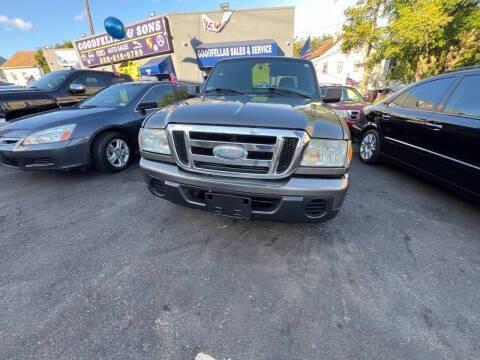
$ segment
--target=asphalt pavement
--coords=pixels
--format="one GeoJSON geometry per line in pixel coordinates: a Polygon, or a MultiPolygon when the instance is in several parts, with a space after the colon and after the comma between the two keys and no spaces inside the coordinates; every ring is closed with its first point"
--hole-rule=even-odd
{"type": "Polygon", "coordinates": [[[342,210],[335,220],[315,225],[237,221],[174,205],[154,197],[146,190],[139,167],[133,166],[123,173],[108,175],[87,171],[60,173],[23,172],[0,167],[0,359],[229,359],[233,360],[260,359],[290,360],[295,359],[410,359],[480,359],[480,207],[417,177],[391,166],[366,166],[355,160],[351,172],[351,187],[342,210]]]}

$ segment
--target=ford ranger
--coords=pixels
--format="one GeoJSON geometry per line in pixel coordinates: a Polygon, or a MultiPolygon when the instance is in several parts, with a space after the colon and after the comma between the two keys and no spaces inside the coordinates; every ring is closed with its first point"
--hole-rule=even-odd
{"type": "Polygon", "coordinates": [[[345,121],[323,103],[338,101],[341,93],[326,94],[321,101],[313,64],[307,60],[282,57],[248,57],[223,60],[216,64],[202,89],[200,96],[162,109],[146,119],[139,133],[139,141],[142,158],[140,163],[149,189],[156,196],[184,206],[206,210],[215,214],[245,219],[273,220],[287,222],[310,222],[331,219],[339,212],[349,185],[348,171],[352,153],[350,134],[345,121]]]}

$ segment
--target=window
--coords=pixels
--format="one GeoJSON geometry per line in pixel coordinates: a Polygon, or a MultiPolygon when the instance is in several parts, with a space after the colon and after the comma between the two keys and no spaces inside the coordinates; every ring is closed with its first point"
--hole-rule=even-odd
{"type": "Polygon", "coordinates": [[[14,81],[18,80],[18,79],[15,73],[12,73],[12,77],[14,81]]]}
{"type": "Polygon", "coordinates": [[[169,85],[159,85],[152,88],[148,91],[141,101],[142,102],[156,102],[158,107],[162,107],[175,102],[175,98],[172,86],[168,84],[169,85]]]}
{"type": "Polygon", "coordinates": [[[337,67],[336,69],[337,73],[342,73],[343,71],[343,62],[337,62],[337,67]]]}
{"type": "Polygon", "coordinates": [[[465,76],[446,103],[444,111],[449,113],[469,116],[480,117],[480,93],[478,90],[480,86],[480,75],[471,75],[469,76],[465,76]]]}
{"type": "Polygon", "coordinates": [[[353,68],[353,72],[358,72],[361,66],[361,65],[360,61],[355,61],[354,64],[353,68]]]}
{"type": "Polygon", "coordinates": [[[315,79],[315,75],[314,68],[310,62],[279,57],[277,58],[269,58],[268,60],[251,58],[240,58],[232,59],[227,62],[221,62],[216,65],[209,76],[206,84],[203,89],[203,93],[209,96],[235,96],[242,95],[242,93],[275,97],[285,97],[285,91],[277,91],[277,89],[290,90],[290,95],[307,98],[318,98],[318,89],[315,79]],[[226,89],[231,91],[219,92],[217,89],[226,89]]]}
{"type": "Polygon", "coordinates": [[[404,104],[405,107],[427,111],[433,111],[443,98],[447,92],[448,89],[452,84],[456,77],[448,77],[423,83],[415,87],[411,92],[409,96],[406,100],[404,104]]]}
{"type": "Polygon", "coordinates": [[[405,101],[408,97],[410,95],[410,91],[405,91],[388,104],[389,107],[402,107],[405,101]]]}
{"type": "Polygon", "coordinates": [[[44,90],[50,90],[55,89],[61,85],[65,80],[67,76],[70,72],[69,70],[61,70],[59,71],[54,71],[47,74],[43,76],[32,84],[30,87],[39,89],[44,90]]]}
{"type": "Polygon", "coordinates": [[[322,72],[323,74],[327,74],[328,72],[328,63],[323,63],[322,68],[322,72]]]}
{"type": "Polygon", "coordinates": [[[80,104],[81,108],[89,107],[110,108],[120,108],[126,106],[138,98],[141,91],[145,89],[144,85],[140,83],[129,83],[127,84],[119,84],[108,87],[89,98],[80,104]]]}
{"type": "Polygon", "coordinates": [[[83,73],[77,76],[71,83],[79,84],[83,85],[89,90],[97,91],[101,89],[111,85],[112,81],[112,77],[108,74],[98,73],[83,73]]]}

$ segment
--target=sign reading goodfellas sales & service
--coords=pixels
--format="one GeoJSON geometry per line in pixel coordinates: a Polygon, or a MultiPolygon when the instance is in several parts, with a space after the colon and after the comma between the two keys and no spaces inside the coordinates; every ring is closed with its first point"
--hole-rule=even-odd
{"type": "Polygon", "coordinates": [[[112,61],[116,63],[144,57],[152,55],[163,54],[171,52],[172,48],[167,18],[163,17],[155,17],[148,20],[127,26],[125,39],[121,40],[117,40],[105,33],[85,38],[75,41],[75,45],[80,55],[80,59],[85,67],[92,67],[111,64],[112,61]]]}

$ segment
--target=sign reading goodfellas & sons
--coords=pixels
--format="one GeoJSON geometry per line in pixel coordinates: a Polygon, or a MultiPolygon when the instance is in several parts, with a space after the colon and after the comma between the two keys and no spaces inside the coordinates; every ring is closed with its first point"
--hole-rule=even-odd
{"type": "Polygon", "coordinates": [[[156,17],[148,20],[127,26],[125,39],[121,40],[114,39],[105,33],[85,38],[74,42],[79,53],[82,64],[86,67],[92,67],[110,64],[144,57],[152,55],[163,54],[171,52],[172,48],[167,18],[163,17],[156,17]]]}

